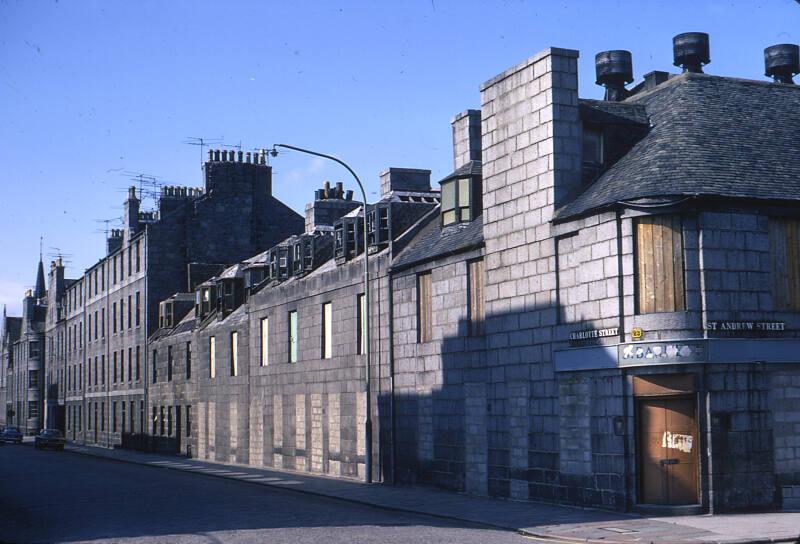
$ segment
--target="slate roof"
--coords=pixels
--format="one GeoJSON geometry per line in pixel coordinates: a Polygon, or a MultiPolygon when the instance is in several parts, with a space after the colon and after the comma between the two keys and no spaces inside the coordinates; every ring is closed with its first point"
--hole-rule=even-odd
{"type": "Polygon", "coordinates": [[[656,197],[698,195],[771,200],[779,199],[800,200],[800,87],[788,85],[699,74],[683,73],[651,90],[628,98],[623,104],[644,105],[652,127],[647,135],[581,194],[556,212],[555,220],[561,220],[606,207],[617,202],[656,197]]]}
{"type": "Polygon", "coordinates": [[[483,234],[482,215],[468,223],[455,225],[442,228],[440,224],[439,206],[431,212],[428,224],[424,226],[404,250],[397,256],[392,265],[392,269],[399,269],[432,259],[479,247],[483,244],[483,234]]]}
{"type": "Polygon", "coordinates": [[[470,176],[482,176],[482,162],[478,160],[471,160],[463,165],[447,176],[438,182],[441,183],[451,179],[470,176]]]}

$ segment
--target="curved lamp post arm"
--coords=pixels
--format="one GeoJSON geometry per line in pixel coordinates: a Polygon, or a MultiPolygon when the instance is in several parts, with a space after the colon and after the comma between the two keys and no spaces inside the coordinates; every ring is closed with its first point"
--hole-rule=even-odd
{"type": "Polygon", "coordinates": [[[367,214],[367,198],[364,186],[352,168],[343,161],[334,156],[299,147],[286,144],[274,144],[270,153],[273,157],[278,155],[277,147],[284,148],[331,160],[343,166],[352,176],[358,185],[363,197],[363,217],[364,283],[364,339],[366,356],[365,365],[365,410],[366,414],[365,421],[365,483],[372,483],[372,432],[371,409],[371,385],[370,381],[371,365],[370,316],[368,245],[367,214]]]}

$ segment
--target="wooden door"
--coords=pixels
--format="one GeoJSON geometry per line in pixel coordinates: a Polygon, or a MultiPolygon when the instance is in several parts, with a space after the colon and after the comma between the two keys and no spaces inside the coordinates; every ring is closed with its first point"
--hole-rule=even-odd
{"type": "Polygon", "coordinates": [[[698,438],[694,397],[653,397],[638,399],[638,414],[639,486],[640,494],[639,502],[647,504],[660,504],[677,505],[698,503],[698,438]]]}

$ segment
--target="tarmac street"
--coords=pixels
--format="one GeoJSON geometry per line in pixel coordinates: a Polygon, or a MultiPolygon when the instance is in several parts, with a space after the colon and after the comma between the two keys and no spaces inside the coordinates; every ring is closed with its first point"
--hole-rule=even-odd
{"type": "Polygon", "coordinates": [[[503,543],[524,543],[527,539],[509,531],[420,515],[392,512],[361,505],[201,474],[159,469],[65,452],[39,451],[27,445],[0,447],[0,543],[52,542],[195,543],[382,543],[420,542],[503,543]]]}

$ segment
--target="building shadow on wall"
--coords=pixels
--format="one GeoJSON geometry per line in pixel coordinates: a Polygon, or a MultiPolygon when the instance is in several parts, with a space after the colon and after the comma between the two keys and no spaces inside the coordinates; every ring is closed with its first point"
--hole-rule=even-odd
{"type": "MultiPolygon", "coordinates": [[[[388,479],[400,484],[421,484],[472,495],[516,499],[565,505],[598,507],[609,510],[588,516],[598,520],[619,519],[626,506],[624,437],[613,433],[616,410],[608,411],[603,391],[606,382],[591,383],[583,398],[576,398],[575,373],[558,374],[554,373],[548,335],[567,334],[568,325],[539,326],[548,315],[555,316],[554,307],[522,313],[506,313],[487,317],[484,336],[469,336],[469,323],[462,319],[458,325],[459,334],[441,340],[441,364],[433,363],[440,355],[419,357],[416,361],[395,358],[395,394],[382,394],[379,400],[382,417],[383,461],[388,479]],[[581,426],[580,436],[562,436],[560,429],[581,426]],[[562,456],[566,449],[570,456],[581,456],[580,464],[562,456]]],[[[554,524],[558,511],[531,504],[531,525],[535,524],[537,507],[542,514],[539,523],[554,524]]],[[[623,405],[620,382],[619,413],[623,405]]]]}

